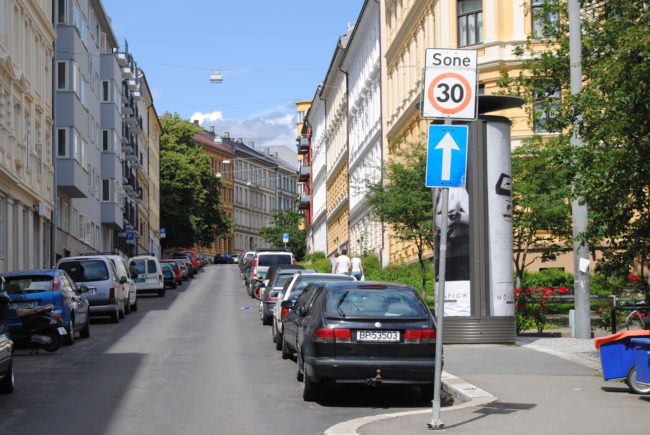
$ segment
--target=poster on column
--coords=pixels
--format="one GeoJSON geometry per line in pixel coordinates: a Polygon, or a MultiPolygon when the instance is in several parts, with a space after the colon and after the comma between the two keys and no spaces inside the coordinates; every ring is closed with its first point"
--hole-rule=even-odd
{"type": "Polygon", "coordinates": [[[487,124],[486,138],[487,146],[487,196],[489,227],[488,235],[489,239],[489,260],[490,316],[514,316],[514,302],[512,250],[512,200],[510,142],[510,122],[493,122],[487,124]]]}
{"type": "MultiPolygon", "coordinates": [[[[471,316],[471,296],[469,250],[469,197],[465,186],[457,188],[449,188],[449,198],[447,214],[448,218],[447,245],[445,287],[444,316],[471,316]]],[[[436,246],[439,246],[439,234],[441,226],[442,209],[440,193],[438,194],[436,204],[436,227],[438,238],[436,246]]],[[[436,263],[436,291],[439,287],[437,272],[439,268],[436,263]]],[[[439,258],[438,252],[435,258],[439,258]]]]}

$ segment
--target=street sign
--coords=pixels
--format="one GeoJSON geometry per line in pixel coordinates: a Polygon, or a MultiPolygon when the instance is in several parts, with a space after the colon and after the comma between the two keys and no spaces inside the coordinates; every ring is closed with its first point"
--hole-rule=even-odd
{"type": "Polygon", "coordinates": [[[165,238],[166,236],[166,229],[164,228],[160,228],[160,238],[165,238]]]}
{"type": "Polygon", "coordinates": [[[429,125],[429,131],[427,157],[426,178],[426,187],[461,187],[465,186],[466,178],[467,156],[468,146],[468,126],[440,125],[429,125]]]}
{"type": "Polygon", "coordinates": [[[283,243],[288,243],[289,239],[289,234],[287,233],[283,233],[283,243]]]}
{"type": "Polygon", "coordinates": [[[127,231],[126,236],[126,243],[129,244],[135,244],[135,232],[129,231],[127,231]]]}
{"type": "Polygon", "coordinates": [[[425,56],[424,85],[422,100],[422,119],[428,119],[443,118],[452,119],[473,120],[477,119],[477,50],[471,50],[427,49],[425,56]]]}

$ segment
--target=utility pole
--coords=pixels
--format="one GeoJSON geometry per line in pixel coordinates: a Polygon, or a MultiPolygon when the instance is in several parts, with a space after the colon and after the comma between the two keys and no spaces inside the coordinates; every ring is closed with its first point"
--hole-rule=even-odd
{"type": "MultiPolygon", "coordinates": [[[[589,247],[586,241],[581,241],[579,237],[586,232],[588,223],[588,212],[585,204],[580,204],[580,197],[572,200],[573,240],[574,270],[575,320],[575,338],[591,338],[590,300],[589,279],[589,247]]],[[[570,78],[571,94],[575,95],[582,91],[581,40],[580,0],[568,0],[570,59],[570,78]]],[[[572,146],[577,147],[584,146],[575,124],[570,142],[572,146]]]]}

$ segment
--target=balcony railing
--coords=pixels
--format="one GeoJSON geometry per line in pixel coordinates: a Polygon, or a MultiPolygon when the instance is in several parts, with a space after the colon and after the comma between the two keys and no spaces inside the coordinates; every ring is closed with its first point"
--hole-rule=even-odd
{"type": "Polygon", "coordinates": [[[308,209],[310,205],[311,199],[311,195],[300,195],[299,203],[298,206],[300,210],[308,209]]]}
{"type": "Polygon", "coordinates": [[[310,167],[308,166],[302,166],[299,168],[298,175],[298,182],[308,182],[310,177],[310,167]]]}
{"type": "Polygon", "coordinates": [[[297,150],[298,154],[307,154],[309,151],[309,141],[307,137],[301,136],[299,137],[298,137],[296,141],[297,143],[297,150]]]}

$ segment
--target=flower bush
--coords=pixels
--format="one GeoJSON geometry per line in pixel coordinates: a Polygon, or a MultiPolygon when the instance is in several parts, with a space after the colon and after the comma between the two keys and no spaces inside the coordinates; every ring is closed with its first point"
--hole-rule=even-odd
{"type": "Polygon", "coordinates": [[[538,286],[539,287],[519,288],[515,289],[515,303],[516,323],[517,333],[523,330],[535,328],[541,335],[546,325],[547,316],[549,309],[549,301],[553,295],[560,294],[569,294],[569,289],[563,286],[556,289],[538,286]]]}

